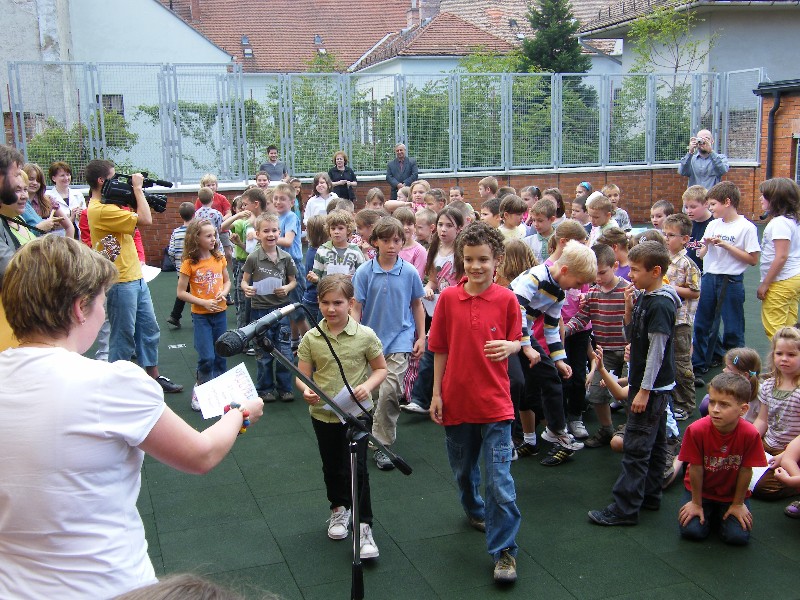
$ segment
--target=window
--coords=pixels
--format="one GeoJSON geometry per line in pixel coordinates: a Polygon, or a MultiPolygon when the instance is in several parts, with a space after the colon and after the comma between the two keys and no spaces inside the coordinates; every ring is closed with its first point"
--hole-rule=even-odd
{"type": "Polygon", "coordinates": [[[119,94],[105,94],[101,96],[97,94],[96,99],[97,103],[103,107],[104,111],[111,112],[115,112],[124,118],[124,106],[123,95],[119,94]]]}

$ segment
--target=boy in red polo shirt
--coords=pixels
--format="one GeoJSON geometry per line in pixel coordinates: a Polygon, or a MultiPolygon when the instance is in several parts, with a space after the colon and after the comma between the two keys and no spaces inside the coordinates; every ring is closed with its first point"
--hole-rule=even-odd
{"type": "Polygon", "coordinates": [[[462,230],[456,241],[456,256],[463,257],[466,277],[441,293],[428,337],[428,347],[434,354],[434,379],[430,415],[435,422],[445,426],[448,458],[460,491],[461,501],[471,526],[486,533],[488,551],[495,561],[494,581],[509,584],[516,580],[516,534],[520,526],[521,516],[515,501],[515,486],[510,471],[512,453],[511,428],[514,416],[507,371],[507,356],[519,352],[522,333],[522,319],[519,305],[513,291],[493,283],[494,273],[504,254],[503,235],[497,230],[482,222],[474,222],[462,230]],[[484,458],[484,470],[486,481],[485,501],[479,494],[480,474],[478,463],[481,453],[484,458]]]}

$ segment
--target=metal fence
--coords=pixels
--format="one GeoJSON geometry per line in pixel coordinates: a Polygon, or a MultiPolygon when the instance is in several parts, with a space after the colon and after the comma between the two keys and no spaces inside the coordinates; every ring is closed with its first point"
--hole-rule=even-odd
{"type": "Polygon", "coordinates": [[[14,142],[30,160],[44,165],[64,159],[80,174],[88,161],[99,156],[114,159],[120,170],[137,169],[177,182],[194,184],[206,172],[216,173],[221,181],[239,181],[253,176],[273,143],[293,174],[304,177],[329,168],[335,151],[347,151],[351,165],[360,174],[382,174],[397,142],[404,142],[424,172],[493,171],[670,163],[682,158],[688,138],[700,128],[712,129],[718,149],[734,161],[757,161],[760,130],[760,99],[751,92],[763,78],[761,69],[724,73],[622,74],[464,74],[396,75],[352,74],[243,74],[239,65],[204,65],[10,62],[10,110],[14,142]]]}

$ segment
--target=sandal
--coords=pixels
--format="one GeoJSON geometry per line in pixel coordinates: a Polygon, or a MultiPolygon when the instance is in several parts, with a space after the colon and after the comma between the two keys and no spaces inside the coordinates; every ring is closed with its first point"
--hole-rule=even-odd
{"type": "Polygon", "coordinates": [[[792,501],[784,510],[784,514],[789,517],[796,519],[800,518],[800,501],[792,501]]]}

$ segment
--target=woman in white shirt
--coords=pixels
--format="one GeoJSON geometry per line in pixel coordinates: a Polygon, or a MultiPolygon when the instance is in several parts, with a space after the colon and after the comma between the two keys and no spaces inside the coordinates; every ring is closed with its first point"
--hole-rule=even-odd
{"type": "Polygon", "coordinates": [[[76,231],[78,230],[78,223],[82,212],[86,207],[86,201],[83,193],[79,190],[70,188],[72,174],[71,167],[65,162],[58,161],[51,164],[48,173],[49,178],[54,183],[54,188],[46,191],[45,195],[50,199],[53,206],[60,206],[68,216],[76,231]]]}

